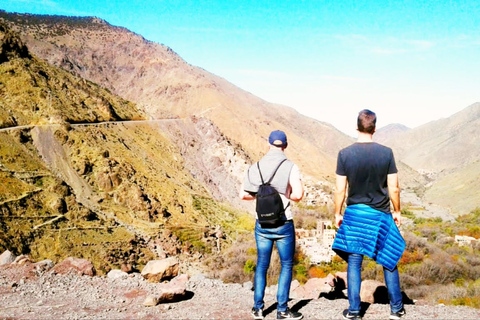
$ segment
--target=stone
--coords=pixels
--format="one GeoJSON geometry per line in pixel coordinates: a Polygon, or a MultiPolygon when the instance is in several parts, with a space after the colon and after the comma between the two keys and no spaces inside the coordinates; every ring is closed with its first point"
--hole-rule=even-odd
{"type": "Polygon", "coordinates": [[[107,278],[112,279],[116,279],[127,278],[128,276],[129,275],[125,272],[121,270],[117,269],[113,269],[107,273],[107,278]]]}
{"type": "Polygon", "coordinates": [[[131,273],[133,270],[133,268],[131,264],[127,263],[123,263],[121,266],[121,271],[128,273],[131,273]]]}
{"type": "Polygon", "coordinates": [[[16,257],[13,253],[8,250],[5,250],[0,256],[0,265],[4,265],[13,263],[15,261],[16,257]]]}
{"type": "Polygon", "coordinates": [[[54,264],[52,260],[46,259],[35,263],[34,264],[34,265],[37,271],[42,272],[48,271],[54,267],[54,264]]]}
{"type": "Polygon", "coordinates": [[[142,271],[141,274],[147,281],[152,282],[159,282],[173,278],[177,276],[179,271],[179,260],[175,257],[172,257],[160,260],[155,260],[149,261],[142,271]]]}
{"type": "Polygon", "coordinates": [[[384,283],[374,280],[363,280],[361,285],[360,296],[362,302],[371,303],[369,304],[378,303],[388,303],[388,292],[386,287],[384,283]]]}
{"type": "Polygon", "coordinates": [[[322,293],[328,294],[334,290],[335,282],[335,277],[330,274],[326,277],[322,278],[312,278],[307,281],[303,286],[301,285],[296,286],[291,286],[291,297],[297,299],[318,299],[322,293]]]}
{"type": "Polygon", "coordinates": [[[168,282],[160,284],[161,293],[158,299],[159,303],[171,302],[175,302],[179,301],[185,297],[186,293],[186,288],[188,280],[188,275],[182,274],[168,282]]]}
{"type": "Polygon", "coordinates": [[[27,264],[28,263],[32,263],[32,262],[29,256],[25,255],[19,255],[21,256],[17,256],[12,264],[23,265],[27,264]]]}
{"type": "Polygon", "coordinates": [[[158,298],[155,297],[150,295],[149,297],[148,295],[143,303],[144,306],[149,307],[156,306],[158,303],[158,298]]]}
{"type": "Polygon", "coordinates": [[[85,259],[76,258],[72,257],[69,257],[64,260],[53,267],[52,270],[53,271],[60,274],[66,274],[73,271],[80,275],[84,275],[93,276],[96,274],[96,270],[91,262],[85,259]]]}

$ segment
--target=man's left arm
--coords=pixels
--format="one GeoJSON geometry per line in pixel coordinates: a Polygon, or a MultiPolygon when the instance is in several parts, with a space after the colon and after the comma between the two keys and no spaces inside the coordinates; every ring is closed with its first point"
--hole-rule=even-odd
{"type": "Polygon", "coordinates": [[[400,197],[400,191],[398,177],[398,173],[393,173],[395,174],[388,174],[387,177],[387,183],[389,195],[393,206],[393,211],[392,215],[397,226],[401,226],[401,220],[400,197]]]}
{"type": "Polygon", "coordinates": [[[252,193],[248,192],[244,190],[244,184],[243,182],[240,188],[239,195],[239,196],[241,200],[253,200],[255,199],[255,195],[252,193]]]}

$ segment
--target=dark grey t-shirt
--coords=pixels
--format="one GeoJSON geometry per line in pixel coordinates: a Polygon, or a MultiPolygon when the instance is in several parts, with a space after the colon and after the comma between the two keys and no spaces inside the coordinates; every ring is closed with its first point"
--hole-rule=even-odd
{"type": "Polygon", "coordinates": [[[346,176],[349,185],[346,205],[360,204],[364,204],[383,212],[390,213],[390,198],[388,193],[387,176],[389,174],[397,173],[397,170],[392,150],[388,147],[373,142],[369,143],[355,143],[341,150],[338,155],[336,174],[346,176]]]}

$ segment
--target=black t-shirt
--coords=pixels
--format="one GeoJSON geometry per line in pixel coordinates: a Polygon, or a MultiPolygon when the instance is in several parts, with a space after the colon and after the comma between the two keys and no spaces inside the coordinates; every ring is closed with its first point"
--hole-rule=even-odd
{"type": "Polygon", "coordinates": [[[383,212],[390,213],[390,198],[388,193],[387,180],[387,175],[397,173],[397,170],[392,150],[388,147],[372,142],[370,143],[355,143],[343,149],[338,153],[336,174],[346,176],[349,185],[348,190],[347,205],[360,204],[364,204],[383,212]]]}

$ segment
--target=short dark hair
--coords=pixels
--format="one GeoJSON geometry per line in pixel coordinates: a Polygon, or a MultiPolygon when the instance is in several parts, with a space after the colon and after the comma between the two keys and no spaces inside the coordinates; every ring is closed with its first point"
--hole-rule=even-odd
{"type": "Polygon", "coordinates": [[[365,133],[369,133],[372,134],[375,132],[376,124],[376,114],[368,109],[365,109],[360,111],[358,115],[357,122],[358,131],[365,133]]]}

